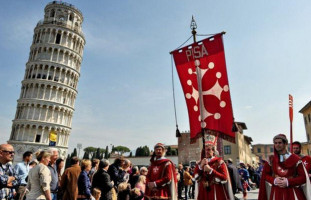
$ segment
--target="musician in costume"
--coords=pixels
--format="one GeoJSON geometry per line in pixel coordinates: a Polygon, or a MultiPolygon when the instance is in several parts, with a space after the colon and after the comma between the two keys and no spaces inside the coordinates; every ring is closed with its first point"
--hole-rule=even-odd
{"type": "Polygon", "coordinates": [[[175,167],[171,160],[164,157],[165,153],[165,148],[163,143],[157,143],[154,147],[154,152],[151,158],[151,163],[148,169],[148,173],[146,177],[146,182],[147,188],[146,186],[145,198],[149,200],[168,199],[173,200],[177,200],[177,180],[175,172],[175,167]]]}
{"type": "Polygon", "coordinates": [[[309,179],[311,176],[311,157],[306,155],[301,154],[301,151],[302,147],[300,142],[296,141],[294,142],[293,143],[293,153],[299,156],[301,159],[308,173],[309,179]]]}
{"type": "MultiPolygon", "coordinates": [[[[303,165],[300,159],[300,157],[287,151],[288,141],[284,134],[278,134],[273,138],[274,146],[274,155],[270,156],[269,160],[265,161],[261,180],[258,199],[261,200],[301,200],[310,199],[310,192],[304,192],[303,188],[311,184],[306,184],[307,175],[303,165]]],[[[306,190],[310,190],[310,188],[306,190]]]]}
{"type": "Polygon", "coordinates": [[[229,173],[226,165],[222,158],[215,156],[215,147],[212,143],[205,146],[205,157],[202,149],[201,159],[198,163],[195,170],[195,176],[198,181],[198,193],[196,199],[201,200],[234,200],[234,196],[233,196],[229,173]]]}

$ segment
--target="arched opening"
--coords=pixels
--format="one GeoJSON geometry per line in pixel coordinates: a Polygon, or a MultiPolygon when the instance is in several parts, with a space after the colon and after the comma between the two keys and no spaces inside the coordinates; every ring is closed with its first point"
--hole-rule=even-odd
{"type": "Polygon", "coordinates": [[[55,17],[55,11],[52,9],[50,13],[50,17],[55,17]]]}
{"type": "Polygon", "coordinates": [[[59,33],[57,33],[56,38],[55,44],[56,42],[56,44],[60,44],[61,38],[61,34],[59,33]]]}

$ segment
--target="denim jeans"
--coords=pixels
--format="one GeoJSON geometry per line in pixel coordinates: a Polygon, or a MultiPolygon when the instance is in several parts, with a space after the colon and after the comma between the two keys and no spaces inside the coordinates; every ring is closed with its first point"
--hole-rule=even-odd
{"type": "Polygon", "coordinates": [[[51,193],[51,199],[53,200],[57,200],[57,193],[51,193]]]}
{"type": "Polygon", "coordinates": [[[191,187],[189,185],[185,185],[185,200],[189,199],[188,198],[189,193],[188,195],[188,189],[191,187]]]}

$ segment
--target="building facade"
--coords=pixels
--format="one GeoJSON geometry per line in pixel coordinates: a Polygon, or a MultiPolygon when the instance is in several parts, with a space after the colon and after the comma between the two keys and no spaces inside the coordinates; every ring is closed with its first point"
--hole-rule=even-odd
{"type": "Polygon", "coordinates": [[[46,5],[44,12],[44,18],[38,22],[34,30],[33,40],[30,49],[29,59],[26,65],[24,79],[22,82],[20,97],[17,101],[17,108],[15,117],[13,121],[11,134],[8,143],[13,145],[16,152],[15,161],[20,161],[25,150],[34,152],[39,149],[46,149],[49,145],[49,135],[51,131],[55,132],[57,135],[56,147],[59,151],[60,155],[64,157],[67,156],[68,142],[71,131],[71,125],[77,91],[77,86],[79,78],[85,40],[82,30],[83,15],[80,10],[70,4],[59,1],[54,1],[46,5]]]}
{"type": "Polygon", "coordinates": [[[270,156],[274,154],[274,145],[272,144],[256,144],[254,145],[253,146],[253,153],[258,156],[260,160],[267,160],[269,157],[270,156]]]}
{"type": "Polygon", "coordinates": [[[182,132],[180,137],[178,137],[178,163],[182,163],[184,165],[190,165],[190,161],[191,162],[199,161],[201,158],[201,149],[203,145],[202,140],[203,139],[197,139],[195,143],[191,144],[190,143],[190,132],[186,131],[187,132],[182,132]]]}
{"type": "Polygon", "coordinates": [[[244,130],[247,130],[247,125],[243,122],[236,122],[236,125],[238,129],[235,136],[235,143],[233,143],[223,140],[223,156],[224,160],[228,160],[230,157],[235,165],[239,165],[241,163],[249,164],[253,165],[258,163],[258,159],[252,152],[252,138],[244,134],[244,130]]]}
{"type": "Polygon", "coordinates": [[[310,155],[311,153],[311,101],[309,102],[299,111],[299,112],[304,115],[303,116],[305,127],[306,132],[307,144],[308,148],[307,153],[306,155],[310,155]]]}
{"type": "MultiPolygon", "coordinates": [[[[243,130],[247,130],[246,124],[241,122],[236,122],[238,130],[236,133],[235,142],[236,143],[232,143],[222,139],[218,138],[217,149],[223,159],[226,160],[230,158],[232,159],[235,165],[236,165],[242,162],[246,164],[256,164],[259,160],[257,156],[252,153],[252,138],[247,136],[243,134],[243,130]]],[[[186,165],[190,165],[190,162],[199,161],[201,158],[202,139],[198,139],[194,144],[190,144],[190,132],[183,132],[178,139],[178,162],[186,165]]]]}
{"type": "MultiPolygon", "coordinates": [[[[274,144],[257,144],[253,145],[253,153],[258,156],[260,160],[266,160],[270,157],[268,156],[274,155],[274,144]]],[[[309,146],[308,142],[301,142],[301,146],[302,146],[301,150],[301,154],[304,155],[310,155],[309,146]]],[[[290,145],[288,145],[288,151],[290,151],[290,145]]]]}

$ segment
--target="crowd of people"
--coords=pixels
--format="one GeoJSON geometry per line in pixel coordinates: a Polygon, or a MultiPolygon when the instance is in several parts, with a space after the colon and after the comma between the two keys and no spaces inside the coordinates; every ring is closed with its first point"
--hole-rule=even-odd
{"type": "Polygon", "coordinates": [[[310,199],[310,179],[311,157],[301,155],[301,143],[295,142],[293,147],[294,154],[289,153],[287,149],[288,142],[285,135],[280,134],[274,137],[274,155],[260,163],[255,168],[251,165],[240,163],[236,168],[231,159],[225,161],[218,156],[214,144],[207,144],[201,154],[201,160],[192,166],[176,165],[165,157],[165,146],[161,143],[157,143],[154,147],[154,152],[151,157],[149,167],[141,166],[133,166],[130,160],[123,157],[117,157],[111,165],[107,159],[100,160],[96,159],[90,160],[86,159],[80,160],[76,157],[71,157],[70,166],[64,170],[64,160],[59,157],[57,148],[52,148],[36,152],[33,160],[33,152],[26,151],[23,155],[23,161],[12,166],[12,162],[15,154],[13,146],[9,144],[0,144],[0,199],[31,200],[37,199],[56,200],[143,200],[171,199],[226,200],[235,200],[235,193],[242,192],[244,199],[247,199],[247,191],[256,188],[260,188],[258,200],[281,199],[310,199]]]}
{"type": "Polygon", "coordinates": [[[146,177],[149,170],[145,167],[132,167],[131,162],[123,157],[116,158],[114,163],[110,164],[108,160],[104,159],[103,160],[95,159],[92,160],[84,159],[80,161],[77,157],[71,158],[70,164],[71,166],[63,171],[64,164],[64,160],[59,158],[57,148],[50,148],[46,150],[39,151],[34,154],[36,158],[32,162],[33,153],[28,151],[23,154],[23,161],[17,164],[13,167],[12,163],[15,153],[13,147],[9,144],[2,144],[0,147],[0,164],[1,162],[0,175],[1,186],[0,193],[0,199],[12,199],[21,200],[25,199],[30,200],[36,199],[59,200],[87,200],[91,199],[102,200],[139,200],[144,198],[146,187],[146,177]]]}

